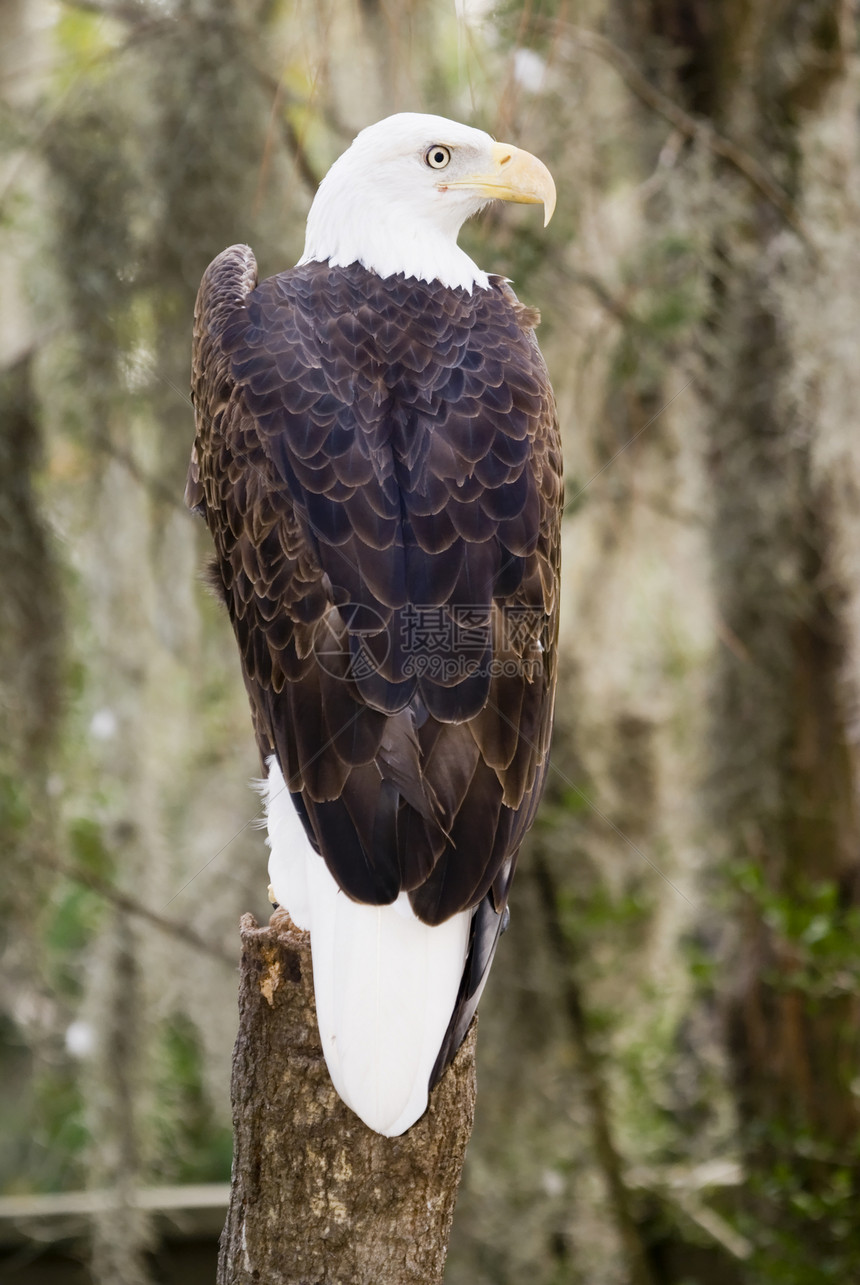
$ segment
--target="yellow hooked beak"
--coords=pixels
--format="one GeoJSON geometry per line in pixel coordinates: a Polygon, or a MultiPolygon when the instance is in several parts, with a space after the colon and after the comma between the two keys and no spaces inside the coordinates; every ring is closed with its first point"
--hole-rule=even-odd
{"type": "Polygon", "coordinates": [[[544,226],[548,225],[556,205],[556,191],[553,179],[547,167],[534,155],[508,144],[496,142],[492,146],[492,160],[489,169],[443,184],[449,188],[469,188],[489,198],[528,204],[542,204],[544,208],[544,226]]]}

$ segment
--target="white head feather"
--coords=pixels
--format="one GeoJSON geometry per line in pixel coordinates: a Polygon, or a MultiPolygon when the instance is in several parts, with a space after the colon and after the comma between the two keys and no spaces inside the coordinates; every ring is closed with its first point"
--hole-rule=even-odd
{"type": "Polygon", "coordinates": [[[488,278],[456,243],[462,224],[486,204],[489,196],[467,187],[457,188],[445,183],[491,167],[494,143],[487,133],[434,115],[403,113],[388,118],[364,129],[330,169],[319,187],[308,217],[304,253],[299,262],[328,261],[333,267],[359,263],[384,278],[399,273],[427,281],[437,280],[449,287],[488,288],[488,278]],[[426,158],[435,144],[450,151],[450,161],[444,169],[433,168],[426,158]]]}

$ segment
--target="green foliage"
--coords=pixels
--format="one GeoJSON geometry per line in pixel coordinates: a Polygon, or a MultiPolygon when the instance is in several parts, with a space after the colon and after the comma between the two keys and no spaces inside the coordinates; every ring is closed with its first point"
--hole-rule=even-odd
{"type": "Polygon", "coordinates": [[[810,1162],[804,1153],[816,1149],[812,1140],[788,1131],[780,1138],[772,1128],[769,1143],[781,1143],[782,1157],[769,1165],[764,1164],[754,1170],[748,1178],[749,1201],[737,1211],[738,1226],[747,1233],[756,1248],[750,1267],[757,1285],[817,1285],[821,1282],[840,1282],[857,1279],[860,1269],[860,1234],[856,1215],[860,1157],[843,1156],[841,1162],[835,1158],[820,1163],[810,1162]]]}
{"type": "Polygon", "coordinates": [[[706,315],[709,299],[709,290],[697,244],[693,238],[672,232],[647,242],[621,266],[621,293],[626,319],[614,357],[612,384],[628,391],[635,389],[645,395],[662,382],[667,363],[680,347],[690,342],[706,315]]]}
{"type": "Polygon", "coordinates": [[[32,814],[27,790],[19,777],[7,772],[0,772],[0,832],[7,844],[11,843],[15,836],[19,837],[25,833],[32,818],[32,814]]]}
{"type": "Polygon", "coordinates": [[[60,96],[79,88],[82,77],[91,80],[109,74],[109,57],[116,45],[117,27],[102,15],[69,5],[60,8],[55,29],[56,44],[62,55],[55,65],[55,93],[60,96]]]}
{"type": "Polygon", "coordinates": [[[188,1020],[180,1015],[176,1015],[163,1024],[156,1052],[158,1072],[156,1083],[159,1111],[155,1124],[159,1135],[159,1153],[162,1158],[160,1179],[173,1182],[196,1183],[227,1181],[230,1175],[232,1156],[232,1133],[226,1123],[217,1121],[204,1087],[203,1051],[198,1034],[188,1020]]]}
{"type": "Polygon", "coordinates": [[[101,921],[104,901],[95,893],[76,884],[67,884],[65,892],[61,893],[55,902],[45,930],[45,942],[48,949],[54,956],[56,961],[57,983],[74,990],[80,982],[76,975],[73,979],[68,970],[68,963],[92,941],[101,921]]]}
{"type": "Polygon", "coordinates": [[[860,936],[860,907],[846,902],[844,890],[835,880],[793,879],[789,890],[772,887],[759,862],[737,862],[732,871],[733,881],[755,907],[762,921],[780,942],[789,948],[779,968],[769,971],[767,979],[776,988],[798,990],[811,997],[820,998],[856,994],[860,985],[860,958],[857,947],[860,936]]]}
{"type": "Polygon", "coordinates": [[[686,963],[687,974],[701,994],[706,995],[712,994],[721,970],[721,963],[718,953],[711,947],[706,946],[703,942],[691,937],[683,941],[682,947],[686,963]]]}
{"type": "Polygon", "coordinates": [[[32,1103],[33,1134],[31,1167],[20,1190],[51,1191],[80,1188],[85,1182],[87,1152],[91,1141],[86,1119],[86,1104],[80,1077],[75,1066],[68,1061],[58,1065],[45,1067],[36,1077],[32,1103]]]}
{"type": "Polygon", "coordinates": [[[7,1195],[64,1190],[79,1188],[85,1181],[87,1155],[91,1140],[86,1120],[85,1094],[78,1067],[61,1050],[53,1038],[48,1049],[42,1047],[34,1057],[32,1033],[3,1017],[0,1021],[0,1068],[4,1089],[0,1106],[0,1132],[3,1142],[0,1152],[0,1192],[7,1195]]]}
{"type": "Polygon", "coordinates": [[[558,909],[561,923],[570,940],[584,944],[592,937],[611,948],[623,941],[629,944],[638,931],[645,927],[653,911],[652,900],[643,889],[614,892],[605,884],[599,883],[584,892],[567,889],[560,892],[558,909]]]}
{"type": "Polygon", "coordinates": [[[72,820],[68,828],[68,835],[70,852],[75,861],[85,870],[106,880],[110,880],[114,872],[114,860],[105,843],[102,825],[93,818],[79,817],[72,820]]]}

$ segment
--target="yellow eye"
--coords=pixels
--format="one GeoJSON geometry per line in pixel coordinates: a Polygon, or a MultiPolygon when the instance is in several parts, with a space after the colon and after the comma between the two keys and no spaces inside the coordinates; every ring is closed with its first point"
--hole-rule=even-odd
{"type": "Polygon", "coordinates": [[[430,147],[425,155],[425,161],[431,168],[438,169],[444,168],[449,164],[451,157],[450,149],[446,146],[437,144],[430,147]]]}

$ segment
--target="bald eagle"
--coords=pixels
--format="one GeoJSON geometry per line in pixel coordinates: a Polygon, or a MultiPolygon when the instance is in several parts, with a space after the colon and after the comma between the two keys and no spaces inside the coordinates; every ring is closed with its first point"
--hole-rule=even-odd
{"type": "Polygon", "coordinates": [[[239,244],[218,255],[203,275],[195,312],[192,385],[197,427],[185,499],[207,522],[216,550],[210,575],[233,624],[263,764],[273,896],[310,935],[318,1022],[329,1073],[341,1098],[372,1130],[394,1137],[414,1124],[471,1022],[507,915],[506,904],[519,848],[535,814],[547,769],[556,675],[561,459],[553,393],[533,332],[537,314],[519,303],[506,279],[482,272],[456,243],[462,223],[492,199],[543,204],[547,223],[556,201],[552,178],[541,161],[478,130],[435,116],[400,113],[363,130],[324,177],[308,215],[305,251],[296,266],[259,283],[253,252],[239,244]]]}

